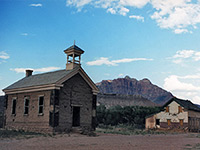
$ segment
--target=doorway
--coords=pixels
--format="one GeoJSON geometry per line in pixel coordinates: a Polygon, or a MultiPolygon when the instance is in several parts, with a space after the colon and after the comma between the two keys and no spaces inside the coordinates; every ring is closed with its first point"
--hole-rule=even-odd
{"type": "Polygon", "coordinates": [[[75,127],[80,126],[80,107],[73,107],[73,119],[72,126],[75,127]]]}

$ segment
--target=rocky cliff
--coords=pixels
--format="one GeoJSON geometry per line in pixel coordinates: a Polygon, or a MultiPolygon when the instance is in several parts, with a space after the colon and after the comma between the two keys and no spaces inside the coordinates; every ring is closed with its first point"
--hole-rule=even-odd
{"type": "Polygon", "coordinates": [[[102,104],[106,106],[108,108],[112,106],[118,106],[116,105],[125,106],[149,106],[147,107],[159,106],[159,105],[139,95],[127,95],[111,94],[98,94],[97,99],[98,104],[102,104]]]}
{"type": "Polygon", "coordinates": [[[120,78],[112,80],[104,80],[99,83],[96,84],[98,87],[100,91],[100,94],[112,94],[131,95],[139,95],[153,102],[161,105],[165,103],[174,96],[169,92],[168,92],[161,88],[151,83],[150,80],[146,79],[140,80],[139,81],[133,78],[131,78],[128,76],[124,77],[126,78],[120,78]]]}

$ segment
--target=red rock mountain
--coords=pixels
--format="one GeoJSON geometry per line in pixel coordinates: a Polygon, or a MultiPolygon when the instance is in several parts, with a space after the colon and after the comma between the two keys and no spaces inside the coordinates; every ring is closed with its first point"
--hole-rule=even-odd
{"type": "Polygon", "coordinates": [[[100,91],[100,94],[112,94],[131,95],[139,95],[153,102],[161,105],[165,103],[173,97],[173,95],[165,90],[151,83],[150,80],[146,79],[140,80],[139,81],[133,78],[131,78],[128,76],[124,77],[126,78],[120,78],[112,80],[104,80],[99,83],[96,84],[98,87],[100,91]]]}

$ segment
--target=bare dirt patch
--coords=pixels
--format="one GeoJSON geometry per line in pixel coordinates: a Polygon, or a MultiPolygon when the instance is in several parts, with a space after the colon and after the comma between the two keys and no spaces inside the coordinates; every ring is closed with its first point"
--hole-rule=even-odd
{"type": "Polygon", "coordinates": [[[26,139],[0,139],[0,149],[3,150],[148,150],[173,150],[194,149],[198,149],[200,145],[200,138],[199,134],[178,134],[172,135],[174,134],[148,135],[122,135],[110,134],[96,133],[99,135],[95,137],[91,137],[78,134],[62,134],[56,135],[52,137],[49,136],[45,137],[43,136],[26,139]]]}

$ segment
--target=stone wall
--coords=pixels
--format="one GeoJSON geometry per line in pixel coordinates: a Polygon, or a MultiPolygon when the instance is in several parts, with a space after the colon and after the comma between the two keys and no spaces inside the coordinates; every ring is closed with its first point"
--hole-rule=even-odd
{"type": "Polygon", "coordinates": [[[182,111],[183,112],[179,112],[179,107],[181,107],[177,102],[174,101],[168,105],[169,109],[169,112],[166,112],[166,110],[164,110],[156,114],[155,115],[148,118],[146,118],[146,128],[167,128],[171,129],[173,128],[182,129],[186,129],[188,126],[188,110],[187,110],[182,107],[182,111]],[[160,119],[159,120],[160,125],[156,125],[156,119],[160,119]],[[170,121],[170,125],[168,125],[168,120],[170,121]],[[183,121],[182,123],[180,122],[183,121]]]}
{"type": "Polygon", "coordinates": [[[147,118],[146,117],[145,124],[145,128],[147,129],[151,129],[156,128],[156,115],[153,115],[151,116],[147,118]]]}
{"type": "Polygon", "coordinates": [[[173,129],[187,129],[188,127],[188,123],[184,123],[181,125],[180,123],[176,122],[171,122],[171,123],[169,126],[167,122],[160,122],[160,128],[164,128],[173,129]]]}
{"type": "Polygon", "coordinates": [[[31,131],[40,132],[52,132],[52,127],[49,126],[49,112],[51,109],[50,105],[50,101],[51,91],[40,91],[42,92],[37,92],[25,93],[8,95],[7,107],[6,112],[6,128],[11,129],[18,129],[31,131]],[[38,112],[39,108],[38,107],[39,103],[38,102],[39,96],[44,96],[44,103],[43,114],[39,114],[38,112]],[[24,114],[24,99],[26,96],[29,97],[29,111],[27,115],[24,114]],[[16,113],[15,115],[11,113],[12,107],[12,102],[13,98],[16,98],[16,113]]]}
{"type": "Polygon", "coordinates": [[[189,119],[189,130],[192,131],[196,132],[200,132],[200,112],[190,110],[188,111],[189,119]]]}
{"type": "Polygon", "coordinates": [[[88,129],[88,130],[92,129],[92,116],[93,112],[92,105],[93,95],[92,90],[90,87],[81,76],[80,74],[77,74],[65,82],[59,93],[59,124],[56,128],[55,126],[55,131],[59,131],[63,132],[64,131],[68,132],[70,131],[72,127],[73,113],[73,107],[80,107],[80,127],[84,129],[88,129]]]}
{"type": "Polygon", "coordinates": [[[178,112],[178,108],[180,105],[176,102],[174,101],[168,105],[169,107],[169,112],[166,112],[166,110],[164,110],[157,114],[156,117],[158,119],[160,119],[160,122],[167,122],[168,118],[169,119],[172,121],[170,122],[179,123],[180,119],[183,120],[184,123],[188,123],[188,114],[187,110],[184,110],[183,106],[182,109],[183,109],[182,112],[178,112]]]}

